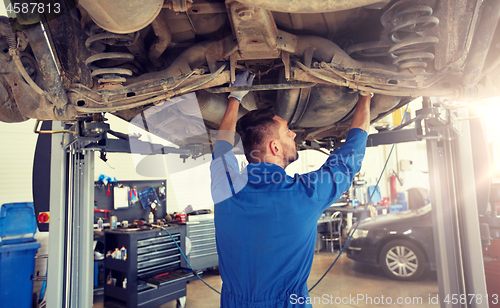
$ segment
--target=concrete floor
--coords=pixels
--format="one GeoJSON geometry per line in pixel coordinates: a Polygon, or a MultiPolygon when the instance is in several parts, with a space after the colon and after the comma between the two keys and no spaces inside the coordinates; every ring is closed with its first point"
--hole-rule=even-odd
{"type": "MultiPolygon", "coordinates": [[[[310,294],[312,301],[316,297],[316,303],[312,302],[314,308],[329,307],[436,307],[440,305],[429,303],[429,299],[438,295],[438,285],[435,272],[426,273],[421,280],[414,282],[401,282],[389,279],[379,269],[363,264],[355,262],[342,255],[334,266],[322,281],[310,294]],[[368,297],[373,298],[370,304],[368,297]],[[388,304],[389,298],[393,304],[388,304]],[[403,304],[397,304],[398,299],[403,304]]],[[[219,308],[219,295],[207,287],[199,279],[189,283],[187,289],[187,299],[186,308],[219,308]]],[[[333,261],[335,257],[330,253],[320,251],[315,257],[309,280],[309,286],[313,285],[323,274],[333,261]]],[[[204,280],[217,290],[221,288],[221,279],[217,274],[208,272],[203,275],[204,280]]],[[[176,302],[172,301],[159,307],[161,308],[176,308],[176,302]]],[[[97,301],[93,307],[102,308],[102,302],[97,301]]]]}

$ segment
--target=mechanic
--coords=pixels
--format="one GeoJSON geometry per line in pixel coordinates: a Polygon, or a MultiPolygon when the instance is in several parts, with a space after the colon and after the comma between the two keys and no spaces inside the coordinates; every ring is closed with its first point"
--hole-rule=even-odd
{"type": "MultiPolygon", "coordinates": [[[[324,164],[316,171],[291,177],[286,174],[284,168],[299,157],[294,139],[296,134],[288,128],[287,122],[268,110],[252,110],[236,122],[240,101],[248,91],[230,92],[229,103],[218,132],[211,165],[212,195],[215,205],[215,222],[220,274],[223,282],[220,303],[222,308],[270,307],[311,307],[304,299],[308,297],[307,281],[312,264],[317,233],[317,222],[323,211],[333,203],[350,187],[354,175],[359,172],[365,149],[370,117],[370,95],[360,95],[345,144],[329,156],[324,164]],[[244,152],[249,164],[240,174],[237,159],[232,151],[236,130],[242,141],[244,152]]],[[[237,75],[233,86],[252,86],[253,75],[246,71],[237,75]]]]}

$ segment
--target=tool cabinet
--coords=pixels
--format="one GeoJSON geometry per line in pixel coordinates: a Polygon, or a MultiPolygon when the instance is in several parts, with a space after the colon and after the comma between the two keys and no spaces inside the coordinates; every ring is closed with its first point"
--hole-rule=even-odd
{"type": "MultiPolygon", "coordinates": [[[[129,232],[123,231],[106,231],[106,252],[124,246],[127,250],[127,260],[114,259],[110,257],[105,257],[105,266],[106,284],[104,290],[104,307],[145,307],[156,307],[167,302],[186,296],[186,283],[195,277],[191,271],[181,268],[181,261],[182,257],[176,245],[166,231],[159,229],[129,232]],[[122,285],[126,277],[126,286],[122,285]],[[108,283],[110,277],[111,284],[108,283]]],[[[182,249],[185,250],[185,226],[175,226],[167,228],[182,249]]]]}
{"type": "MultiPolygon", "coordinates": [[[[218,266],[218,257],[216,244],[214,218],[213,214],[189,216],[189,220],[186,225],[186,242],[189,242],[191,247],[188,250],[187,258],[192,266],[195,270],[204,270],[218,266]]],[[[184,259],[181,261],[182,266],[187,268],[188,267],[184,259]]]]}

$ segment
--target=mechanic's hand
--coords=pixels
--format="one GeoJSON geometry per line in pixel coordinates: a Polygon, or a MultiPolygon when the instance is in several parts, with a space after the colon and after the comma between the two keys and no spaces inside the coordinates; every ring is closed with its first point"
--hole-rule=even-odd
{"type": "Polygon", "coordinates": [[[373,92],[363,91],[359,91],[359,95],[362,96],[368,96],[373,97],[374,95],[374,93],[373,92]]]}
{"type": "MultiPolygon", "coordinates": [[[[234,84],[230,84],[230,87],[241,86],[251,86],[253,82],[255,75],[254,73],[250,74],[248,70],[237,74],[236,76],[234,84]]],[[[236,98],[240,103],[243,98],[249,91],[234,91],[229,94],[228,98],[232,98],[230,97],[236,98]]]]}

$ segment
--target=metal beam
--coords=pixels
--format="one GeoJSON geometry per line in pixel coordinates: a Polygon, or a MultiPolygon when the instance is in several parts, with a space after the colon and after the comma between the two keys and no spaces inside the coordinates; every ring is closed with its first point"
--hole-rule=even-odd
{"type": "MultiPolygon", "coordinates": [[[[48,247],[49,254],[48,261],[46,299],[47,307],[63,307],[63,292],[65,291],[64,276],[64,266],[60,266],[64,263],[64,257],[66,253],[65,245],[66,235],[65,229],[66,219],[66,177],[67,155],[62,146],[63,135],[55,133],[52,137],[51,151],[50,192],[50,204],[51,214],[49,224],[50,229],[48,247]]],[[[63,130],[65,125],[61,122],[54,122],[52,124],[52,130],[63,130]]]]}
{"type": "MultiPolygon", "coordinates": [[[[484,266],[481,241],[479,216],[476,193],[476,186],[474,174],[470,126],[469,121],[460,121],[461,129],[461,133],[455,140],[455,147],[454,152],[456,153],[458,204],[458,215],[460,223],[460,233],[463,263],[465,279],[465,286],[468,294],[487,294],[484,270],[484,266]]],[[[469,307],[477,308],[482,307],[488,307],[488,302],[485,300],[479,304],[477,300],[471,300],[469,307]]],[[[462,108],[457,115],[461,118],[468,118],[468,109],[462,108]]]]}
{"type": "Polygon", "coordinates": [[[463,279],[460,244],[458,236],[458,223],[455,205],[456,205],[456,196],[454,176],[454,167],[451,144],[451,140],[427,140],[428,164],[429,167],[430,193],[432,208],[432,219],[437,273],[439,286],[439,292],[441,307],[467,307],[460,305],[452,305],[451,302],[443,302],[445,296],[451,294],[465,294],[465,287],[463,279]]]}
{"type": "Polygon", "coordinates": [[[367,141],[367,147],[375,147],[381,145],[409,142],[419,141],[423,139],[417,134],[417,130],[413,128],[414,129],[406,129],[396,130],[382,131],[378,133],[369,135],[367,141]]]}

